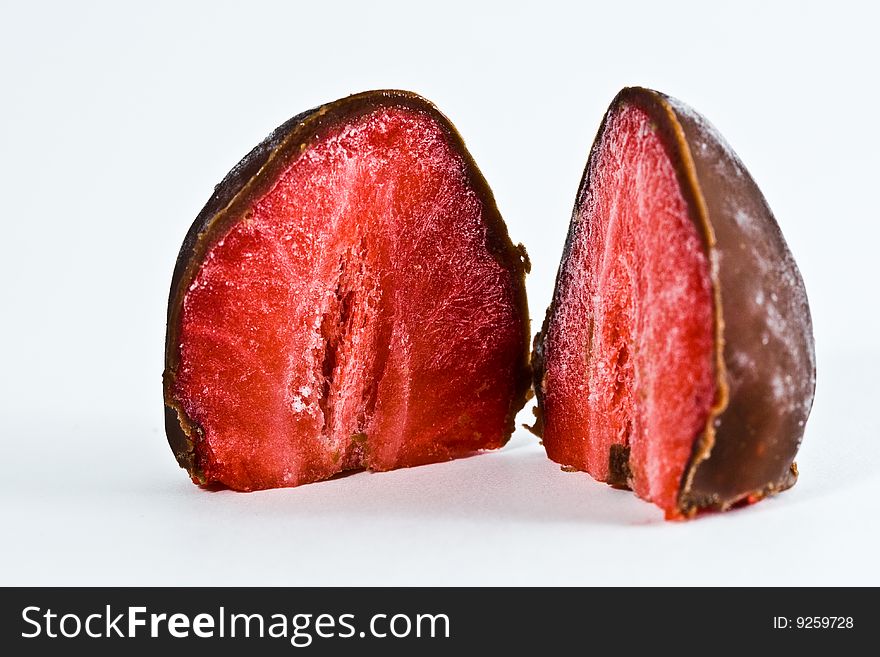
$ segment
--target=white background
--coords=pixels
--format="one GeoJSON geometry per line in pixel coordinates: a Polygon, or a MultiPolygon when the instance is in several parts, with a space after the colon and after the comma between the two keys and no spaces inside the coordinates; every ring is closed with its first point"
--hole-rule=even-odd
{"type": "Polygon", "coordinates": [[[738,2],[589,3],[337,2],[301,3],[3,3],[0,12],[0,182],[2,193],[0,436],[0,584],[880,584],[880,422],[878,294],[878,45],[876,3],[738,2]],[[812,305],[818,354],[818,393],[800,457],[801,480],[791,492],[744,510],[687,523],[664,523],[659,509],[580,474],[562,473],[523,430],[501,451],[464,460],[385,474],[360,474],[294,489],[245,494],[200,491],[178,468],[164,439],[161,378],[168,283],[179,245],[191,221],[227,170],[279,123],[295,113],[353,92],[386,87],[412,89],[433,100],[456,124],[493,189],[514,240],[526,243],[534,266],[528,287],[535,330],[549,300],[577,184],[604,109],[620,87],[649,85],[687,101],[718,125],[761,185],[801,266],[812,305]]]}

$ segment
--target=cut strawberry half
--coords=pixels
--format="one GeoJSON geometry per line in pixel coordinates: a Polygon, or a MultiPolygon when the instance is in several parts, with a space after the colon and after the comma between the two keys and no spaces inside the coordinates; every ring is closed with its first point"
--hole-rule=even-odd
{"type": "Polygon", "coordinates": [[[682,103],[651,90],[634,88],[622,91],[609,108],[594,144],[579,191],[552,303],[534,349],[538,420],[536,427],[551,459],[619,487],[626,487],[664,509],[668,518],[686,517],[702,509],[723,510],[792,486],[796,478],[795,457],[813,401],[815,366],[811,321],[802,279],[766,201],[736,155],[708,122],[682,103]]]}
{"type": "Polygon", "coordinates": [[[424,99],[406,92],[368,92],[331,103],[287,121],[231,171],[190,229],[180,253],[170,295],[164,384],[167,434],[178,460],[198,483],[218,482],[239,491],[298,485],[357,468],[384,470],[450,459],[501,446],[508,440],[529,386],[528,323],[524,278],[528,265],[524,250],[512,244],[486,183],[450,122],[424,99]]]}

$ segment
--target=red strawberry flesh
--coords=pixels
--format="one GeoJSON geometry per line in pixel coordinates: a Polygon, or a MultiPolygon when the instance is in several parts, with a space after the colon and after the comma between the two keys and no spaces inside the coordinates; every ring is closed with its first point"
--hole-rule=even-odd
{"type": "Polygon", "coordinates": [[[409,107],[380,107],[330,126],[292,161],[265,195],[255,200],[241,218],[208,249],[183,299],[179,337],[179,361],[171,394],[202,433],[195,446],[195,463],[204,480],[243,490],[297,485],[358,467],[382,470],[443,460],[503,445],[509,437],[525,374],[524,350],[528,339],[521,302],[522,270],[510,266],[509,255],[487,229],[487,215],[495,211],[473,187],[467,163],[446,132],[432,116],[409,107]]]}
{"type": "Polygon", "coordinates": [[[545,336],[543,440],[551,459],[587,472],[599,480],[631,486],[640,497],[651,500],[675,516],[681,481],[696,440],[705,425],[716,394],[713,299],[710,265],[667,147],[648,114],[636,106],[623,104],[609,116],[602,137],[591,159],[590,183],[578,205],[558,283],[554,311],[545,336]],[[613,482],[610,459],[613,449],[628,449],[628,482],[613,482]]]}

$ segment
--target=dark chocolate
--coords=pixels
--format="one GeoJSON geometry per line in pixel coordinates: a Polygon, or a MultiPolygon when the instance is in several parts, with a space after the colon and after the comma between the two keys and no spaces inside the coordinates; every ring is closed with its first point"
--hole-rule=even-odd
{"type": "Polygon", "coordinates": [[[626,489],[631,489],[630,482],[632,474],[629,464],[630,452],[629,446],[617,444],[610,446],[609,459],[609,474],[608,483],[615,488],[626,489]]]}
{"type": "Polygon", "coordinates": [[[798,473],[794,462],[812,406],[815,388],[815,358],[811,315],[802,277],[766,200],[742,162],[713,126],[704,118],[679,101],[663,96],[662,101],[673,111],[692,159],[693,173],[704,203],[714,242],[712,249],[713,276],[720,298],[719,313],[724,382],[727,389],[727,405],[715,416],[713,440],[707,435],[697,447],[683,483],[679,501],[684,511],[706,508],[722,510],[741,501],[752,501],[793,486],[798,473]]]}

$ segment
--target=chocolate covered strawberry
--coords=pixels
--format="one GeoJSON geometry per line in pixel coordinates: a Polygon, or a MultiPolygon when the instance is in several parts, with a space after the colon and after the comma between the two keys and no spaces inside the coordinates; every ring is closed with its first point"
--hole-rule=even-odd
{"type": "Polygon", "coordinates": [[[424,99],[408,92],[384,91],[354,95],[292,118],[249,154],[224,179],[187,234],[174,273],[169,303],[164,386],[167,436],[179,462],[198,483],[218,482],[239,491],[299,485],[352,469],[383,470],[445,460],[506,444],[529,385],[528,324],[524,279],[528,266],[524,250],[512,244],[489,188],[450,122],[424,99]]]}
{"type": "Polygon", "coordinates": [[[791,487],[798,476],[794,460],[811,407],[815,383],[815,364],[810,313],[802,279],[770,209],[745,167],[717,131],[701,116],[682,103],[650,89],[624,89],[611,104],[594,143],[577,197],[552,303],[534,344],[535,386],[539,404],[537,429],[551,459],[616,486],[632,488],[637,495],[662,507],[670,519],[690,515],[702,509],[722,510],[791,487]]]}

